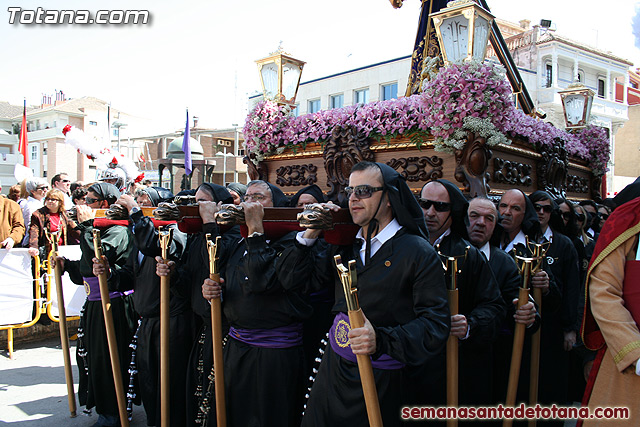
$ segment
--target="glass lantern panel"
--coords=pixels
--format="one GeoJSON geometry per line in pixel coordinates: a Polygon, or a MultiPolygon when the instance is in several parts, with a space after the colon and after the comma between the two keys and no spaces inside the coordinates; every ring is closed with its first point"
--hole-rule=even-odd
{"type": "Polygon", "coordinates": [[[585,102],[584,96],[580,94],[571,94],[566,96],[564,101],[566,114],[568,125],[573,126],[579,126],[583,118],[583,114],[585,102]]]}
{"type": "Polygon", "coordinates": [[[583,124],[587,125],[589,121],[592,107],[593,99],[594,99],[593,96],[590,96],[586,95],[587,97],[587,107],[585,115],[585,123],[583,124]]]}
{"type": "Polygon", "coordinates": [[[457,62],[467,57],[469,37],[468,29],[469,25],[467,18],[462,15],[458,15],[449,18],[445,18],[440,28],[444,48],[449,62],[457,62]]]}
{"type": "Polygon", "coordinates": [[[278,66],[274,63],[268,63],[262,66],[261,73],[266,97],[271,99],[275,98],[275,97],[278,92],[278,66]]]}
{"type": "Polygon", "coordinates": [[[283,94],[286,100],[292,100],[296,93],[296,89],[299,79],[301,72],[300,67],[294,64],[290,63],[285,63],[283,66],[283,94]]]}
{"type": "Polygon", "coordinates": [[[488,42],[490,30],[489,22],[485,18],[481,16],[477,15],[475,21],[474,33],[473,48],[473,59],[482,62],[485,58],[486,47],[488,42]]]}

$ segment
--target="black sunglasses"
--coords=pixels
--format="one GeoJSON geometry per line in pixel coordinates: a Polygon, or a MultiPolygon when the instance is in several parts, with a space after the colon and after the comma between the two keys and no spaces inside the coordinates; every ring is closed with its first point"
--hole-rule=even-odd
{"type": "Polygon", "coordinates": [[[86,204],[90,205],[96,202],[104,200],[105,199],[99,199],[93,198],[89,196],[86,196],[85,199],[86,204]]]}
{"type": "Polygon", "coordinates": [[[579,215],[577,212],[576,217],[576,219],[579,221],[584,221],[585,219],[585,215],[580,213],[579,215]]]}
{"type": "Polygon", "coordinates": [[[418,201],[419,204],[423,209],[428,210],[432,205],[437,212],[445,212],[450,211],[451,207],[451,203],[447,202],[435,201],[430,200],[421,198],[419,198],[418,201]]]}
{"type": "Polygon", "coordinates": [[[550,205],[545,205],[535,204],[534,207],[536,212],[542,210],[547,213],[551,213],[552,211],[552,206],[550,205]]]}
{"type": "Polygon", "coordinates": [[[37,189],[35,190],[47,190],[50,188],[47,186],[40,186],[35,188],[37,189]]]}
{"type": "Polygon", "coordinates": [[[357,199],[366,199],[372,197],[373,193],[378,191],[382,191],[385,187],[375,187],[368,185],[360,185],[353,187],[349,186],[344,189],[348,199],[353,193],[357,199]]]}
{"type": "Polygon", "coordinates": [[[599,214],[601,219],[606,220],[607,220],[607,219],[609,216],[609,214],[601,214],[603,213],[599,214]]]}
{"type": "Polygon", "coordinates": [[[563,212],[562,215],[563,218],[568,221],[571,219],[571,212],[563,212]]]}

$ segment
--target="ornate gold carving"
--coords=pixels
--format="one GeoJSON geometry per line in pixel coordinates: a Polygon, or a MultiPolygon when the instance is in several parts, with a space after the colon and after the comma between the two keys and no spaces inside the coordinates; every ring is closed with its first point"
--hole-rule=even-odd
{"type": "Polygon", "coordinates": [[[424,156],[420,157],[396,158],[390,159],[386,164],[397,170],[408,182],[427,181],[444,177],[443,176],[443,159],[437,156],[424,156]],[[426,169],[428,165],[431,169],[426,169]]]}
{"type": "Polygon", "coordinates": [[[503,183],[528,187],[532,185],[532,181],[531,174],[532,166],[527,164],[507,160],[500,158],[494,158],[494,167],[493,180],[498,183],[503,183]]]}
{"type": "Polygon", "coordinates": [[[547,146],[537,146],[537,150],[541,153],[541,159],[538,163],[537,167],[538,173],[538,189],[546,191],[555,197],[564,197],[567,177],[568,159],[568,155],[562,140],[557,139],[551,147],[547,146]]]}
{"type": "Polygon", "coordinates": [[[276,171],[276,185],[281,186],[304,186],[311,185],[317,182],[317,167],[312,164],[305,164],[301,165],[280,166],[276,171]],[[304,175],[308,172],[308,176],[304,175]]]}

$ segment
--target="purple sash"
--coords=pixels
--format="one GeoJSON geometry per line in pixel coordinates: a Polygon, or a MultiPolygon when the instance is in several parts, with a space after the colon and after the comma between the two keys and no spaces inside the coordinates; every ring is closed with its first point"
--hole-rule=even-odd
{"type": "Polygon", "coordinates": [[[229,334],[232,338],[255,347],[268,348],[290,348],[302,345],[303,328],[302,323],[294,323],[286,326],[269,329],[247,329],[230,327],[229,334]]]}
{"type": "MultiPolygon", "coordinates": [[[[83,282],[87,296],[88,301],[101,301],[101,297],[99,283],[99,279],[96,277],[83,277],[83,282]]],[[[109,295],[110,299],[121,297],[133,293],[133,290],[130,290],[123,293],[121,292],[110,292],[109,295]]]]}
{"type": "MultiPolygon", "coordinates": [[[[357,356],[352,352],[348,336],[347,335],[350,330],[349,318],[346,314],[341,312],[336,315],[332,326],[329,333],[329,338],[332,350],[341,357],[354,363],[357,363],[357,356]]],[[[373,368],[387,370],[402,369],[405,365],[386,354],[384,354],[376,360],[372,360],[372,364],[373,368]]]]}

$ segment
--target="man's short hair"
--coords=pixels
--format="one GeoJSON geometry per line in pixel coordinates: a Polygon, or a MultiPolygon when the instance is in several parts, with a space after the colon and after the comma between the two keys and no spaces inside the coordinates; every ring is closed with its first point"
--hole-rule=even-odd
{"type": "Polygon", "coordinates": [[[583,206],[588,206],[586,205],[593,207],[597,212],[598,208],[598,207],[594,200],[583,200],[579,202],[579,205],[585,207],[583,206]]]}
{"type": "Polygon", "coordinates": [[[263,180],[251,180],[247,185],[247,189],[254,185],[262,185],[266,187],[271,197],[272,202],[273,200],[273,194],[271,190],[271,188],[268,184],[268,183],[263,180]]]}
{"type": "Polygon", "coordinates": [[[75,201],[81,199],[86,196],[88,192],[87,189],[83,188],[84,187],[79,187],[74,190],[71,195],[72,202],[76,203],[75,202],[75,201]]]}
{"type": "Polygon", "coordinates": [[[381,173],[379,166],[376,163],[368,161],[363,161],[356,163],[353,167],[352,166],[351,173],[375,168],[377,170],[381,173]]]}
{"type": "Polygon", "coordinates": [[[62,181],[61,176],[64,175],[68,175],[65,173],[59,173],[55,175],[54,175],[51,180],[51,186],[54,187],[56,182],[62,181]]]}

